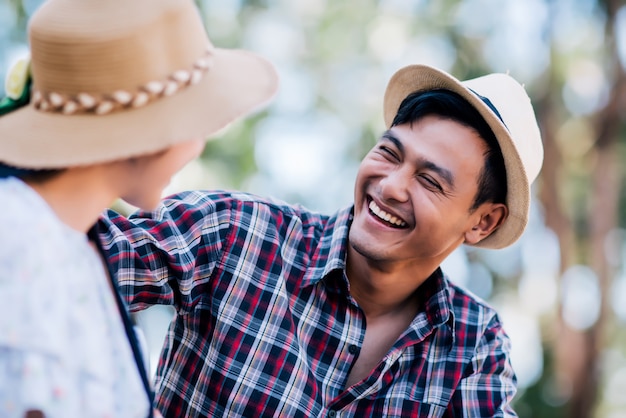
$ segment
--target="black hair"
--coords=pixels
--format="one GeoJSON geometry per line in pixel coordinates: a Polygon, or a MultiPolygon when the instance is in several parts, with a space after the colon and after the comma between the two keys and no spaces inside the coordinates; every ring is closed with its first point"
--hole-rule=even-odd
{"type": "Polygon", "coordinates": [[[43,182],[50,179],[65,170],[63,169],[29,169],[21,168],[5,164],[0,161],[0,179],[10,177],[15,177],[23,180],[37,182],[43,182]]]}
{"type": "Polygon", "coordinates": [[[414,123],[426,116],[435,115],[455,121],[476,131],[485,142],[487,146],[484,163],[478,181],[478,190],[470,211],[476,210],[482,203],[490,202],[495,203],[505,203],[507,192],[506,172],[503,158],[500,147],[494,133],[482,116],[473,106],[458,94],[444,89],[436,89],[422,92],[416,92],[409,95],[403,100],[393,121],[391,126],[414,123]]]}

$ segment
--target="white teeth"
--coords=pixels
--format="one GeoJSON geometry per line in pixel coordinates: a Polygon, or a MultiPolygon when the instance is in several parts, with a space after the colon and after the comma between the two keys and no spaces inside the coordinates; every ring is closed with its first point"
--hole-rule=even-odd
{"type": "Polygon", "coordinates": [[[386,212],[381,209],[376,205],[374,201],[371,201],[369,205],[369,209],[379,218],[397,226],[405,226],[406,224],[405,222],[386,212]]]}

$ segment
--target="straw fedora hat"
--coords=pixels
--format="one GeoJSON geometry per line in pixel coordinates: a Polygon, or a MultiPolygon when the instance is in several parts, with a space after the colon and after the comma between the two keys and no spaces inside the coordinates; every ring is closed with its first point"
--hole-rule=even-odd
{"type": "Polygon", "coordinates": [[[31,53],[32,91],[30,104],[0,118],[0,162],[23,168],[48,169],[110,161],[158,151],[184,140],[209,137],[233,121],[269,102],[278,87],[275,68],[264,59],[250,52],[215,48],[208,38],[197,9],[192,0],[46,0],[29,21],[29,37],[31,53]]]}
{"type": "Polygon", "coordinates": [[[528,222],[531,195],[530,186],[540,171],[543,160],[543,148],[540,133],[531,102],[523,86],[507,74],[495,73],[462,82],[447,73],[426,65],[411,65],[398,70],[389,81],[384,98],[384,121],[389,129],[402,101],[413,92],[437,89],[444,89],[456,92],[476,108],[494,132],[503,154],[507,178],[507,192],[506,203],[509,213],[505,221],[490,235],[478,243],[477,247],[498,249],[505,247],[513,243],[521,236],[528,222]]]}

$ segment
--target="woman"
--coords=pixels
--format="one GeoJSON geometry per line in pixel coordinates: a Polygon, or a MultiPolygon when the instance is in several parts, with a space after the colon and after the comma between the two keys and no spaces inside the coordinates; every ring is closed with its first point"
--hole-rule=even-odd
{"type": "Polygon", "coordinates": [[[144,417],[151,414],[151,394],[137,342],[126,311],[103,261],[87,237],[99,214],[118,197],[145,210],[153,210],[172,175],[202,151],[205,139],[230,123],[267,103],[276,91],[276,74],[270,63],[248,52],[213,48],[192,0],[47,0],[29,21],[30,63],[22,62],[9,76],[8,91],[12,97],[0,103],[0,298],[0,417],[144,417]]]}

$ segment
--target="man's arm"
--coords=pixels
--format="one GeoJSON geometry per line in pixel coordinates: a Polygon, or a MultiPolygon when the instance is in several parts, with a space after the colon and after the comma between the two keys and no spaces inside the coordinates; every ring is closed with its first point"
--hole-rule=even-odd
{"type": "Polygon", "coordinates": [[[511,402],[517,390],[516,378],[510,362],[510,351],[511,347],[509,338],[504,331],[498,317],[494,316],[479,342],[472,360],[468,366],[465,374],[453,396],[445,416],[458,417],[517,417],[511,406],[511,402]]]}
{"type": "Polygon", "coordinates": [[[230,226],[230,210],[216,210],[215,202],[207,198],[207,194],[200,192],[186,192],[169,198],[154,212],[137,212],[127,218],[111,210],[104,213],[97,225],[98,239],[111,271],[118,283],[120,292],[130,305],[131,311],[136,311],[155,304],[175,305],[178,310],[188,312],[202,295],[221,251],[221,239],[230,226]]]}

